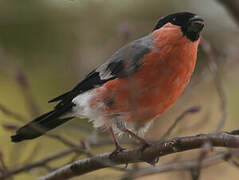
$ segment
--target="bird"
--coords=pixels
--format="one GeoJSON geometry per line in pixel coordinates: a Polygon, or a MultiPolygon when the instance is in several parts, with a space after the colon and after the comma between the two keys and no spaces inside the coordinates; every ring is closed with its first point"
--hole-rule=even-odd
{"type": "Polygon", "coordinates": [[[150,145],[138,132],[144,132],[154,120],[166,111],[173,105],[183,92],[190,79],[195,67],[200,39],[200,35],[205,25],[203,18],[196,14],[189,12],[176,12],[160,18],[159,19],[151,32],[143,37],[133,41],[127,44],[118,50],[104,63],[93,70],[71,90],[49,101],[49,103],[58,102],[53,109],[30,122],[17,130],[15,135],[11,136],[11,142],[19,142],[36,138],[72,119],[76,117],[90,119],[93,123],[94,127],[108,130],[112,135],[116,149],[112,152],[119,152],[125,149],[121,147],[118,139],[120,134],[126,134],[145,145],[150,145]]]}

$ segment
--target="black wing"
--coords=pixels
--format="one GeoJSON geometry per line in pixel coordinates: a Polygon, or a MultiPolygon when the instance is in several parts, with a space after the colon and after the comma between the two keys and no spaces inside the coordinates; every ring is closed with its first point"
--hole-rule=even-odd
{"type": "Polygon", "coordinates": [[[142,38],[134,41],[118,50],[115,54],[110,57],[108,61],[97,68],[91,72],[75,87],[70,91],[63,94],[49,101],[50,102],[62,101],[55,107],[58,107],[68,102],[71,102],[74,97],[89,90],[100,86],[106,82],[112,80],[116,78],[123,78],[131,75],[135,73],[139,69],[142,64],[142,57],[149,52],[153,48],[152,41],[152,35],[150,34],[142,38]]]}

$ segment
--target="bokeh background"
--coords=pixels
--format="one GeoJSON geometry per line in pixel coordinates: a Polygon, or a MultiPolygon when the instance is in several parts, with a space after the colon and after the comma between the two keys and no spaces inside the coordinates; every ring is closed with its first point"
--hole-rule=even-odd
{"type": "MultiPolygon", "coordinates": [[[[239,85],[238,81],[239,71],[239,33],[238,24],[222,4],[215,0],[173,0],[169,1],[163,0],[45,0],[38,1],[28,0],[16,1],[12,0],[0,0],[0,137],[0,149],[1,157],[7,167],[17,167],[27,163],[36,161],[68,148],[61,143],[51,138],[45,136],[32,141],[16,144],[10,143],[10,137],[14,132],[14,127],[24,125],[22,121],[17,120],[6,112],[10,110],[20,114],[26,123],[38,114],[47,111],[55,105],[46,103],[48,100],[70,89],[77,83],[91,70],[105,61],[119,48],[126,43],[145,35],[150,32],[158,18],[173,12],[188,11],[201,15],[206,21],[206,27],[203,32],[203,36],[211,45],[218,68],[218,73],[224,97],[220,97],[215,80],[215,74],[209,70],[209,57],[200,46],[197,66],[191,82],[183,95],[172,108],[158,119],[146,135],[147,138],[157,140],[183,111],[193,106],[201,106],[201,111],[185,118],[173,132],[171,136],[180,136],[193,135],[200,133],[214,132],[220,119],[224,114],[227,118],[223,130],[231,130],[239,127],[239,85]]],[[[108,139],[112,138],[106,133],[99,136],[100,132],[93,130],[92,125],[85,119],[74,119],[74,120],[56,129],[54,133],[59,134],[75,142],[90,141],[96,142],[102,137],[108,139]]],[[[239,170],[225,163],[202,170],[202,179],[215,179],[219,180],[230,179],[238,179],[239,170]]],[[[123,173],[110,169],[104,169],[74,179],[84,178],[88,180],[107,179],[119,179],[123,173]]],[[[16,180],[23,180],[34,179],[48,173],[49,168],[43,167],[22,173],[12,177],[16,180]]],[[[184,179],[190,179],[190,174],[186,172],[178,172],[152,176],[141,179],[157,179],[166,180],[171,178],[184,179]]],[[[159,163],[166,162],[176,157],[183,160],[190,159],[197,156],[198,151],[194,151],[161,158],[159,163]]],[[[60,167],[76,156],[72,154],[48,165],[52,168],[60,167]]],[[[113,145],[95,148],[91,148],[92,152],[96,154],[113,150],[113,145]]],[[[77,157],[77,159],[84,158],[84,156],[77,157]]],[[[141,166],[147,166],[143,162],[141,166]]]]}

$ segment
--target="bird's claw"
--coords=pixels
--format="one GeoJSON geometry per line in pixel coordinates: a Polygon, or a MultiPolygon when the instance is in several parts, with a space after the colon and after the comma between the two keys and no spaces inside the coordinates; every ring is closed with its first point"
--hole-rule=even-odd
{"type": "Polygon", "coordinates": [[[115,157],[121,152],[125,150],[125,148],[123,148],[119,146],[120,147],[118,147],[110,154],[109,158],[111,159],[115,157]]]}
{"type": "MultiPolygon", "coordinates": [[[[153,166],[155,166],[155,163],[156,165],[159,161],[160,156],[156,156],[158,157],[154,157],[151,159],[148,158],[144,160],[146,162],[153,166]]],[[[148,148],[152,146],[153,145],[147,142],[145,143],[144,143],[142,147],[140,149],[141,153],[142,153],[148,148]]]]}
{"type": "MultiPolygon", "coordinates": [[[[158,156],[152,161],[150,163],[152,166],[155,166],[159,162],[160,156],[158,156]]],[[[148,162],[149,163],[149,162],[148,162]]]]}
{"type": "Polygon", "coordinates": [[[148,148],[152,146],[150,143],[147,142],[146,141],[140,149],[142,153],[148,148]]]}

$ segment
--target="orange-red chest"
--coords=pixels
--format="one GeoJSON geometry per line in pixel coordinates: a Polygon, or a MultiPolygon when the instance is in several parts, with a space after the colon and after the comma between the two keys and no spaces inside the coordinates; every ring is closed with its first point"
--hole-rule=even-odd
{"type": "Polygon", "coordinates": [[[123,114],[126,121],[137,121],[144,123],[153,119],[161,114],[171,106],[178,98],[182,93],[190,78],[195,66],[197,53],[197,49],[199,41],[192,42],[182,35],[179,28],[171,28],[169,25],[170,31],[167,27],[154,32],[153,35],[155,38],[153,43],[156,48],[143,57],[143,64],[135,74],[128,78],[121,78],[110,81],[104,84],[100,89],[96,89],[94,93],[99,93],[96,99],[92,100],[92,107],[100,103],[105,102],[106,105],[102,109],[102,113],[106,115],[123,114]]]}

